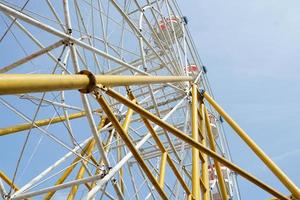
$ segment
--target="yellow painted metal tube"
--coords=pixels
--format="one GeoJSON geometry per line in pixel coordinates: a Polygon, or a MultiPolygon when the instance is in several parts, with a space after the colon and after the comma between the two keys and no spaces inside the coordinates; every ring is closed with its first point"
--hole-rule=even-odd
{"type": "Polygon", "coordinates": [[[219,106],[207,92],[204,92],[204,97],[214,108],[227,122],[254,152],[265,164],[273,173],[286,187],[296,198],[300,199],[300,190],[276,164],[265,154],[262,150],[248,135],[224,110],[219,106]]]}
{"type": "Polygon", "coordinates": [[[7,184],[12,187],[13,190],[17,191],[20,189],[14,184],[13,184],[12,180],[8,177],[7,177],[3,171],[0,171],[0,178],[7,184]]]}
{"type": "MultiPolygon", "coordinates": [[[[66,120],[66,117],[64,116],[60,116],[52,118],[39,120],[35,121],[35,125],[37,125],[32,127],[32,123],[28,123],[20,124],[4,128],[0,129],[0,136],[2,136],[18,132],[30,129],[31,127],[34,128],[37,126],[47,126],[49,124],[53,124],[61,122],[66,120]]],[[[86,115],[86,113],[84,112],[79,112],[77,113],[76,113],[68,115],[69,120],[70,120],[82,117],[86,115]]]]}
{"type": "MultiPolygon", "coordinates": [[[[77,180],[81,179],[84,175],[86,169],[85,166],[87,163],[87,161],[85,160],[81,162],[83,163],[82,164],[77,174],[76,179],[77,180]]],[[[68,200],[72,200],[74,199],[79,187],[79,185],[74,185],[71,189],[71,190],[67,198],[68,200]]],[[[96,142],[93,138],[86,152],[86,157],[89,158],[92,156],[92,152],[95,146],[96,142]]],[[[105,126],[107,119],[104,117],[103,116],[98,126],[98,130],[105,126]]],[[[89,188],[87,189],[92,188],[89,185],[85,185],[89,188]]],[[[97,162],[96,163],[97,165],[97,162]]]]}
{"type": "MultiPolygon", "coordinates": [[[[133,114],[133,110],[129,108],[126,114],[125,119],[122,125],[123,128],[125,132],[128,132],[128,128],[131,121],[131,118],[133,114]]],[[[137,101],[135,100],[131,100],[135,103],[137,101]]]]}
{"type": "Polygon", "coordinates": [[[158,147],[161,151],[162,152],[166,152],[167,154],[167,161],[169,165],[173,171],[178,180],[182,186],[186,193],[191,195],[192,194],[185,182],[183,178],[177,169],[173,161],[166,150],[159,138],[158,135],[154,129],[151,125],[149,121],[145,118],[142,118],[142,119],[146,126],[152,136],[158,147]]]}
{"type": "Polygon", "coordinates": [[[129,107],[142,116],[148,119],[171,133],[182,140],[194,147],[198,148],[199,150],[215,159],[219,162],[233,171],[234,171],[242,176],[246,179],[253,183],[267,192],[281,199],[288,200],[288,198],[280,192],[269,186],[255,177],[221,156],[207,148],[198,142],[188,136],[184,133],[173,126],[165,122],[158,117],[146,110],[140,106],[131,102],[131,101],[124,97],[120,94],[109,88],[103,87],[102,88],[107,94],[128,107],[129,107]]]}
{"type": "MultiPolygon", "coordinates": [[[[63,90],[82,89],[86,89],[90,82],[90,80],[87,75],[78,74],[72,75],[48,74],[0,74],[0,95],[9,94],[31,93],[36,92],[58,91],[63,90]]],[[[96,75],[96,84],[100,84],[108,86],[116,86],[139,85],[146,84],[163,83],[167,83],[187,81],[192,81],[192,77],[182,76],[132,76],[110,75],[96,75]]]]}
{"type": "MultiPolygon", "coordinates": [[[[133,114],[133,110],[129,108],[126,114],[125,119],[122,125],[123,128],[126,134],[128,133],[128,129],[131,119],[131,118],[133,114]]],[[[120,179],[119,178],[120,189],[123,194],[124,194],[124,190],[123,173],[123,167],[121,167],[119,171],[120,179]]],[[[121,145],[118,149],[118,158],[119,156],[118,160],[119,162],[122,158],[122,147],[121,145]]],[[[137,100],[133,100],[134,103],[137,100]]]]}
{"type": "MultiPolygon", "coordinates": [[[[201,164],[202,172],[201,176],[203,183],[204,189],[202,192],[202,196],[203,200],[210,200],[210,189],[209,180],[208,163],[208,156],[205,154],[203,154],[203,161],[201,164]]],[[[205,130],[204,105],[205,104],[201,103],[199,113],[201,117],[200,120],[200,130],[203,136],[202,141],[201,139],[201,144],[206,147],[206,143],[205,130]]]]}
{"type": "Polygon", "coordinates": [[[168,156],[167,152],[163,152],[162,154],[160,166],[160,170],[159,181],[159,185],[162,187],[160,188],[164,188],[164,185],[165,175],[166,168],[167,154],[168,156]]]}
{"type": "Polygon", "coordinates": [[[161,197],[163,199],[168,200],[167,196],[153,175],[151,171],[147,166],[143,159],[136,148],[135,149],[134,145],[128,135],[127,135],[109,106],[102,96],[98,96],[97,99],[98,102],[101,106],[103,110],[106,114],[111,123],[113,124],[120,136],[131,152],[151,182],[161,197]]]}
{"type": "MultiPolygon", "coordinates": [[[[108,154],[108,153],[110,150],[111,145],[109,145],[111,142],[114,136],[114,134],[111,130],[109,134],[109,135],[106,141],[104,148],[106,154],[108,154]]],[[[99,166],[102,166],[104,163],[103,158],[100,158],[99,164],[100,162],[99,166]]],[[[95,174],[96,175],[97,175],[102,171],[98,168],[97,168],[95,174]]],[[[91,188],[94,188],[96,184],[96,181],[94,181],[93,183],[92,181],[91,188]]]]}
{"type": "MultiPolygon", "coordinates": [[[[67,198],[68,200],[72,200],[74,199],[79,187],[79,185],[74,185],[71,189],[71,190],[67,198]]],[[[87,163],[87,161],[85,160],[81,162],[83,162],[83,163],[80,168],[77,174],[76,179],[77,180],[81,179],[84,175],[85,171],[85,166],[83,165],[87,163]]],[[[86,153],[87,157],[91,156],[92,152],[92,151],[94,148],[95,144],[95,140],[92,140],[91,144],[90,144],[86,153]]]]}
{"type": "MultiPolygon", "coordinates": [[[[55,185],[59,185],[63,183],[71,173],[78,163],[81,158],[80,157],[76,157],[73,161],[71,165],[71,167],[67,168],[61,176],[57,181],[55,184],[55,185]]],[[[91,146],[94,141],[93,137],[84,147],[81,152],[81,156],[83,156],[88,153],[87,152],[91,146]]],[[[104,127],[106,122],[106,118],[104,117],[103,116],[99,124],[98,129],[99,130],[103,127],[104,127]]],[[[49,192],[44,199],[44,200],[48,200],[51,199],[55,192],[53,191],[54,192],[49,192]]],[[[91,155],[90,153],[90,156],[88,154],[87,158],[89,158],[91,155]]]]}
{"type": "MultiPolygon", "coordinates": [[[[228,199],[227,190],[226,192],[226,187],[224,179],[221,168],[219,162],[214,159],[214,164],[216,169],[218,181],[219,186],[221,193],[222,198],[223,200],[227,200],[228,199]]],[[[204,108],[205,114],[205,121],[207,133],[209,139],[210,147],[212,151],[217,152],[216,149],[215,141],[213,135],[211,127],[209,120],[209,118],[208,113],[206,108],[204,108]]],[[[213,168],[212,169],[213,171],[213,168]]]]}
{"type": "MultiPolygon", "coordinates": [[[[81,159],[80,157],[76,157],[73,161],[71,165],[71,167],[67,168],[62,175],[56,182],[55,185],[59,185],[63,183],[71,173],[76,166],[79,162],[80,158],[81,159]]],[[[81,156],[83,156],[85,154],[89,147],[92,141],[91,139],[86,145],[81,152],[81,156]]],[[[55,192],[49,192],[44,199],[44,200],[48,200],[51,199],[55,192]]]]}
{"type": "MultiPolygon", "coordinates": [[[[200,200],[200,184],[199,180],[200,176],[199,159],[199,151],[196,147],[192,147],[192,193],[194,198],[198,200],[199,198],[200,200]]],[[[197,88],[196,84],[193,84],[192,87],[192,103],[191,107],[192,113],[192,138],[196,141],[200,140],[199,139],[198,124],[198,112],[197,92],[197,88]]]]}

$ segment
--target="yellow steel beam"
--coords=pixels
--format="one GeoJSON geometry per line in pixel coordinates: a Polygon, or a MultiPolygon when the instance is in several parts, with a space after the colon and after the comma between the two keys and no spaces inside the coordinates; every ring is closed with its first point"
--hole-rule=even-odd
{"type": "Polygon", "coordinates": [[[12,187],[13,190],[18,191],[19,189],[12,181],[9,177],[7,177],[3,171],[0,171],[0,178],[7,184],[12,187]]]}
{"type": "MultiPolygon", "coordinates": [[[[203,182],[204,189],[202,192],[202,196],[203,200],[210,200],[210,188],[209,181],[208,164],[208,158],[206,154],[204,154],[203,157],[203,162],[201,163],[202,171],[201,178],[203,182]]],[[[202,141],[201,139],[201,144],[206,147],[206,138],[204,132],[205,134],[205,126],[204,109],[204,105],[201,101],[200,106],[199,115],[201,116],[200,121],[200,130],[203,136],[202,141]]]]}
{"type": "Polygon", "coordinates": [[[300,190],[276,164],[265,154],[262,150],[248,135],[218,104],[213,99],[207,92],[204,92],[203,95],[204,97],[214,108],[227,122],[236,132],[253,151],[265,164],[273,173],[286,187],[296,198],[300,199],[300,190]]]}
{"type": "MultiPolygon", "coordinates": [[[[163,156],[167,155],[166,157],[169,165],[177,178],[185,191],[186,191],[186,194],[188,194],[188,198],[192,199],[192,194],[185,182],[183,178],[177,169],[173,161],[169,155],[163,144],[160,140],[157,133],[146,118],[142,117],[141,117],[143,121],[153,138],[159,149],[160,149],[163,154],[162,158],[163,160],[163,156]]],[[[128,86],[127,89],[127,94],[133,103],[135,103],[137,102],[133,100],[136,100],[132,92],[128,86]]],[[[163,182],[162,180],[161,180],[159,182],[161,186],[163,182]]],[[[160,176],[160,178],[163,177],[161,176],[160,176]]],[[[128,109],[130,109],[129,106],[128,109]]],[[[159,174],[161,175],[161,173],[159,174]]]]}
{"type": "Polygon", "coordinates": [[[199,127],[198,128],[200,137],[200,141],[203,139],[205,134],[204,135],[205,129],[201,129],[201,121],[203,121],[203,117],[205,117],[201,115],[201,107],[202,103],[201,102],[203,101],[200,101],[200,108],[198,110],[198,115],[199,121],[198,119],[199,123],[198,122],[199,126],[198,124],[199,127]]]}
{"type": "Polygon", "coordinates": [[[153,185],[161,197],[161,198],[166,200],[168,199],[166,194],[160,186],[159,184],[153,175],[150,169],[149,169],[141,156],[131,140],[122,127],[116,117],[113,113],[111,109],[105,100],[102,95],[100,95],[96,97],[96,98],[98,102],[101,106],[103,110],[107,115],[107,116],[110,121],[114,126],[122,139],[132,153],[135,158],[153,185]]]}
{"type": "MultiPolygon", "coordinates": [[[[192,147],[192,193],[194,198],[198,200],[199,198],[200,200],[200,184],[199,180],[200,176],[199,159],[199,151],[196,147],[192,147]]],[[[191,107],[192,113],[192,137],[194,140],[198,142],[199,141],[198,122],[198,114],[197,92],[197,88],[196,84],[192,84],[192,103],[191,107]]]]}
{"type": "MultiPolygon", "coordinates": [[[[83,166],[87,164],[87,162],[88,161],[84,160],[77,174],[76,179],[77,180],[81,179],[84,175],[85,171],[85,166],[83,166]]],[[[72,187],[67,199],[69,200],[73,200],[74,199],[79,187],[79,185],[73,185],[73,187],[72,187]]],[[[90,157],[92,155],[92,151],[94,148],[95,144],[95,140],[92,140],[92,141],[89,146],[86,152],[87,157],[90,157]]]]}
{"type": "Polygon", "coordinates": [[[158,136],[158,135],[154,129],[151,125],[150,123],[146,118],[142,117],[143,121],[145,124],[147,128],[152,136],[158,147],[161,151],[162,153],[166,152],[167,154],[167,161],[169,165],[173,171],[175,175],[179,181],[183,188],[186,192],[188,194],[192,194],[185,182],[183,178],[177,169],[173,161],[169,155],[166,149],[163,145],[158,136]]]}
{"type": "MultiPolygon", "coordinates": [[[[71,166],[67,168],[61,176],[56,182],[55,185],[59,185],[63,183],[71,173],[76,166],[79,162],[81,158],[80,157],[76,157],[71,164],[71,166]]],[[[81,152],[81,156],[83,156],[85,154],[89,147],[92,141],[91,139],[86,145],[81,152]]],[[[44,200],[48,200],[51,199],[55,192],[54,190],[53,192],[51,192],[47,193],[46,198],[45,196],[44,200]]]]}
{"type": "MultiPolygon", "coordinates": [[[[81,158],[80,157],[76,157],[71,164],[71,166],[67,168],[61,176],[56,182],[55,185],[59,185],[63,183],[71,173],[76,166],[79,162],[81,158]]],[[[93,143],[95,142],[93,138],[84,146],[84,147],[81,152],[81,156],[83,156],[86,154],[88,154],[89,149],[94,145],[93,143]]],[[[102,118],[98,126],[98,130],[99,130],[103,127],[104,127],[107,120],[105,117],[102,117],[102,118]]],[[[44,199],[45,200],[50,200],[53,196],[55,192],[54,190],[53,192],[49,192],[44,199]]],[[[90,154],[85,157],[89,158],[93,155],[90,154]]]]}
{"type": "MultiPolygon", "coordinates": [[[[77,174],[76,179],[77,180],[81,179],[84,175],[86,168],[87,161],[85,160],[81,162],[83,163],[82,164],[77,174]]],[[[93,138],[86,152],[86,157],[89,158],[92,156],[92,152],[95,146],[96,142],[93,138]]],[[[74,185],[71,189],[67,199],[70,200],[74,199],[79,187],[79,185],[74,185]]],[[[103,116],[98,126],[98,130],[102,129],[106,124],[107,120],[107,118],[103,116]]],[[[89,187],[91,186],[87,185],[88,188],[91,188],[89,187]]]]}
{"type": "MultiPolygon", "coordinates": [[[[129,108],[128,109],[128,110],[126,114],[125,119],[122,125],[123,128],[126,134],[128,133],[128,130],[132,115],[133,115],[133,110],[129,108]]],[[[124,195],[124,190],[123,173],[123,167],[121,167],[119,171],[120,178],[119,181],[121,191],[124,195]]],[[[122,147],[121,145],[118,149],[118,160],[119,162],[122,158],[122,147]]],[[[135,102],[135,100],[132,101],[135,102]]]]}
{"type": "MultiPolygon", "coordinates": [[[[104,148],[106,155],[110,150],[111,145],[109,145],[111,142],[114,135],[112,131],[110,131],[110,133],[105,144],[104,148]]],[[[100,162],[99,166],[102,166],[104,163],[103,158],[100,158],[99,164],[100,162]]],[[[99,168],[97,168],[95,172],[95,175],[97,175],[101,172],[99,168]]],[[[93,183],[92,181],[91,188],[94,188],[96,185],[96,181],[94,181],[93,183]]]]}
{"type": "Polygon", "coordinates": [[[162,154],[160,166],[160,170],[159,181],[159,185],[162,187],[160,188],[164,188],[165,173],[166,169],[166,165],[167,157],[168,153],[166,152],[162,152],[162,154]]]}
{"type": "MultiPolygon", "coordinates": [[[[123,128],[125,132],[128,132],[129,125],[131,121],[131,118],[133,114],[133,110],[129,108],[126,114],[125,119],[122,125],[123,128]]],[[[136,100],[131,100],[134,102],[136,102],[136,100]]]]}
{"type": "Polygon", "coordinates": [[[165,122],[158,117],[146,110],[140,106],[132,102],[120,94],[109,88],[102,86],[102,90],[107,94],[128,107],[129,107],[142,116],[150,120],[171,133],[182,140],[194,147],[198,148],[199,150],[215,159],[219,162],[233,171],[234,171],[242,176],[246,179],[253,183],[267,192],[279,198],[287,200],[289,199],[284,195],[278,191],[269,186],[255,177],[221,156],[207,148],[197,141],[191,138],[184,133],[173,126],[165,122]]]}
{"type": "MultiPolygon", "coordinates": [[[[228,199],[228,195],[227,194],[225,182],[223,176],[223,175],[219,162],[214,159],[214,164],[216,169],[218,181],[219,186],[221,193],[222,198],[223,200],[227,200],[228,199]]],[[[204,108],[205,114],[205,121],[207,133],[209,139],[210,147],[212,151],[217,152],[214,138],[211,127],[207,110],[208,109],[204,108]]],[[[214,168],[210,169],[213,170],[213,169],[214,168]]]]}
{"type": "MultiPolygon", "coordinates": [[[[114,131],[116,130],[112,129],[114,130],[109,131],[109,134],[105,143],[104,148],[106,154],[108,154],[109,150],[110,152],[111,145],[110,145],[112,140],[114,136],[114,131]]],[[[99,163],[100,163],[99,166],[101,166],[105,163],[104,162],[103,158],[100,158],[99,163]]],[[[98,175],[100,173],[100,169],[98,167],[95,172],[95,175],[98,175]]],[[[91,186],[92,188],[96,186],[96,181],[92,182],[91,186]]]]}
{"type": "MultiPolygon", "coordinates": [[[[78,74],[74,75],[42,74],[0,74],[0,95],[9,94],[31,93],[36,92],[58,91],[61,90],[81,89],[85,89],[89,86],[90,82],[88,75],[78,74]]],[[[96,84],[100,84],[108,86],[115,86],[138,85],[146,84],[163,83],[179,82],[188,81],[192,81],[192,77],[182,76],[131,76],[109,75],[96,75],[95,80],[96,84]]]]}
{"type": "MultiPolygon", "coordinates": [[[[32,128],[36,128],[36,126],[40,126],[39,127],[57,123],[67,120],[68,119],[64,116],[57,116],[57,117],[46,119],[38,120],[33,123],[36,125],[32,125],[32,123],[26,123],[15,125],[9,127],[3,128],[0,129],[0,136],[2,136],[18,132],[30,129],[32,126],[32,128]]],[[[84,112],[80,112],[68,115],[68,117],[70,120],[82,117],[86,115],[87,114],[83,111],[84,112]]]]}

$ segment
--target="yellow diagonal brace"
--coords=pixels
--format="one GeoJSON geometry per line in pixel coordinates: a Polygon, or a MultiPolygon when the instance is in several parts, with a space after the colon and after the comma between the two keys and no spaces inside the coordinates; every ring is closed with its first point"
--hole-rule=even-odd
{"type": "MultiPolygon", "coordinates": [[[[61,122],[66,120],[66,117],[64,116],[60,116],[56,117],[47,119],[38,120],[34,122],[35,124],[36,125],[32,125],[32,123],[28,123],[20,124],[0,129],[0,136],[6,135],[22,131],[30,129],[32,126],[32,128],[36,128],[36,126],[46,126],[50,124],[53,124],[61,122]]],[[[86,115],[86,113],[84,112],[79,112],[77,113],[76,113],[68,115],[68,117],[70,120],[82,117],[86,115]]]]}
{"type": "Polygon", "coordinates": [[[164,185],[165,175],[166,168],[167,154],[168,156],[167,152],[163,152],[162,154],[160,166],[160,170],[159,181],[159,185],[162,187],[160,188],[164,188],[164,185]]]}
{"type": "MultiPolygon", "coordinates": [[[[133,110],[129,108],[126,114],[125,119],[122,125],[123,128],[126,134],[128,133],[128,130],[132,115],[133,115],[133,110]]],[[[119,171],[120,178],[119,181],[121,191],[124,195],[124,190],[123,173],[123,167],[121,167],[119,171]]],[[[121,145],[118,149],[118,160],[119,162],[122,158],[122,147],[121,145]]],[[[132,101],[135,102],[135,100],[132,101]]]]}
{"type": "MultiPolygon", "coordinates": [[[[219,162],[214,159],[214,164],[216,169],[218,181],[219,186],[221,193],[222,198],[223,200],[227,200],[228,199],[228,195],[227,194],[225,182],[223,176],[219,162]]],[[[204,108],[205,114],[205,122],[207,133],[209,139],[210,147],[212,151],[217,152],[216,149],[215,141],[213,136],[209,119],[208,113],[206,108],[204,108]]],[[[213,169],[214,168],[210,169],[213,170],[213,169]]]]}
{"type": "MultiPolygon", "coordinates": [[[[83,162],[82,160],[82,164],[77,174],[76,179],[77,180],[81,179],[84,175],[86,168],[87,161],[85,159],[83,162]]],[[[67,199],[69,200],[73,200],[74,199],[79,187],[79,185],[75,185],[72,187],[67,199]]],[[[95,146],[96,142],[93,138],[86,152],[86,157],[89,158],[92,156],[92,152],[95,146]]],[[[102,117],[100,122],[97,128],[100,130],[104,127],[107,121],[107,119],[106,117],[102,117]]]]}
{"type": "MultiPolygon", "coordinates": [[[[199,151],[197,148],[193,147],[192,148],[192,193],[195,199],[200,199],[200,184],[199,180],[200,176],[199,159],[199,151]]],[[[199,139],[198,124],[198,114],[197,92],[197,88],[196,84],[193,84],[192,87],[192,103],[191,107],[192,113],[192,138],[196,141],[200,140],[199,139]]]]}
{"type": "MultiPolygon", "coordinates": [[[[85,166],[87,162],[88,161],[84,160],[77,174],[76,179],[77,180],[81,179],[84,175],[85,171],[85,167],[84,164],[85,166]]],[[[78,185],[75,185],[72,187],[67,199],[69,200],[73,200],[74,199],[79,187],[78,185]]],[[[95,140],[92,140],[92,141],[88,148],[86,152],[87,157],[91,156],[92,151],[94,148],[95,144],[95,140]]]]}
{"type": "MultiPolygon", "coordinates": [[[[108,154],[109,150],[110,152],[111,145],[110,145],[114,135],[114,133],[112,129],[110,132],[109,130],[109,135],[105,143],[104,148],[106,154],[108,154]]],[[[100,163],[99,166],[105,165],[104,164],[103,158],[100,158],[99,163],[100,163]]],[[[95,174],[96,175],[97,175],[101,172],[99,168],[97,168],[95,174]]],[[[92,188],[95,187],[96,183],[96,181],[95,181],[93,182],[92,182],[91,186],[92,188]]]]}
{"type": "MultiPolygon", "coordinates": [[[[163,144],[160,140],[157,133],[146,118],[142,117],[142,119],[144,123],[149,131],[158,147],[161,151],[163,154],[163,156],[166,155],[167,161],[172,170],[179,181],[183,188],[186,192],[188,194],[188,198],[191,199],[192,199],[192,194],[185,182],[183,178],[177,169],[173,161],[165,148],[163,144]]],[[[136,101],[132,101],[136,99],[135,98],[129,87],[127,87],[127,94],[133,103],[136,103],[136,101]]],[[[159,180],[161,186],[164,180],[159,180]]],[[[160,176],[160,178],[164,177],[164,176],[160,176]]],[[[164,159],[163,157],[162,160],[164,159]]],[[[161,173],[159,174],[161,175],[161,173]]],[[[161,168],[162,170],[162,167],[161,168]]]]}
{"type": "MultiPolygon", "coordinates": [[[[202,196],[203,200],[210,200],[210,187],[209,182],[208,163],[208,156],[205,154],[203,154],[203,160],[201,164],[202,169],[202,173],[201,176],[203,185],[202,196]]],[[[199,115],[201,116],[200,121],[200,130],[203,136],[201,140],[201,144],[206,147],[206,138],[204,132],[205,134],[205,126],[204,109],[204,105],[201,101],[200,106],[199,115]]]]}
{"type": "MultiPolygon", "coordinates": [[[[55,185],[59,185],[63,183],[71,173],[76,166],[79,162],[81,158],[80,157],[76,157],[71,164],[71,166],[67,168],[61,176],[57,181],[55,184],[55,185]]],[[[92,138],[85,146],[82,150],[81,152],[81,156],[84,156],[93,144],[91,143],[94,143],[94,139],[92,138]]],[[[106,118],[104,117],[103,116],[99,124],[98,129],[99,130],[104,126],[106,122],[106,118]]],[[[44,200],[48,200],[51,199],[55,192],[54,190],[53,192],[49,192],[44,199],[44,200]]],[[[89,154],[91,155],[87,155],[87,158],[89,158],[93,155],[89,154]]]]}
{"type": "MultiPolygon", "coordinates": [[[[55,185],[59,185],[63,183],[71,173],[76,166],[79,162],[81,158],[80,157],[76,157],[71,164],[71,166],[66,169],[60,178],[56,181],[55,185]]],[[[92,141],[91,139],[86,145],[81,152],[81,156],[83,156],[86,152],[92,141]]],[[[44,199],[45,200],[47,200],[51,199],[55,192],[49,192],[44,199]]]]}
{"type": "Polygon", "coordinates": [[[115,116],[107,103],[104,99],[102,95],[96,97],[98,102],[101,106],[103,110],[107,115],[108,118],[114,126],[122,139],[132,153],[135,158],[153,185],[161,197],[163,199],[168,200],[167,196],[153,175],[151,171],[147,166],[143,159],[136,148],[135,147],[131,140],[126,133],[115,116]]]}
{"type": "Polygon", "coordinates": [[[253,183],[274,196],[283,199],[288,200],[288,198],[284,195],[273,188],[269,186],[255,177],[221,156],[207,148],[197,141],[191,138],[184,133],[173,126],[165,122],[158,117],[154,115],[140,106],[132,102],[120,94],[109,88],[102,86],[102,90],[107,94],[126,106],[129,107],[142,116],[150,120],[161,127],[168,131],[177,137],[194,147],[198,148],[199,150],[215,159],[233,171],[234,171],[242,176],[246,179],[253,183]]]}
{"type": "Polygon", "coordinates": [[[175,175],[179,181],[183,188],[189,196],[189,194],[192,194],[185,182],[183,178],[177,169],[173,161],[165,148],[159,138],[158,135],[154,129],[151,125],[150,123],[146,118],[142,117],[143,121],[145,124],[147,128],[152,136],[158,147],[161,151],[162,153],[166,152],[167,154],[167,161],[169,165],[173,171],[175,175]]]}
{"type": "Polygon", "coordinates": [[[12,187],[13,190],[17,191],[20,189],[14,184],[13,184],[12,180],[8,177],[7,177],[3,171],[0,171],[0,178],[7,184],[12,187]]]}
{"type": "Polygon", "coordinates": [[[300,199],[300,190],[274,162],[265,154],[262,150],[248,135],[227,113],[219,106],[207,92],[204,92],[203,95],[204,97],[212,106],[227,122],[236,132],[253,151],[265,164],[273,173],[286,187],[296,198],[300,199]]]}

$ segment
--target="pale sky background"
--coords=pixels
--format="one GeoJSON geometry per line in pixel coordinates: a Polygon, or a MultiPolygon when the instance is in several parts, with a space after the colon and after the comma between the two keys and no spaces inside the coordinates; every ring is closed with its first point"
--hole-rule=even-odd
{"type": "MultiPolygon", "coordinates": [[[[200,0],[178,1],[184,14],[189,18],[189,27],[203,62],[207,66],[209,79],[217,100],[225,109],[249,134],[262,148],[287,174],[296,184],[300,187],[300,136],[299,132],[300,112],[300,75],[299,71],[300,61],[300,2],[295,0],[280,1],[276,0],[263,1],[259,0],[246,1],[242,0],[212,0],[208,1],[200,0]]],[[[289,194],[287,190],[279,182],[253,154],[231,129],[227,127],[227,135],[234,161],[261,179],[283,192],[289,194]]],[[[266,199],[270,196],[260,189],[243,179],[239,178],[242,199],[248,200],[259,199],[266,199]]]]}

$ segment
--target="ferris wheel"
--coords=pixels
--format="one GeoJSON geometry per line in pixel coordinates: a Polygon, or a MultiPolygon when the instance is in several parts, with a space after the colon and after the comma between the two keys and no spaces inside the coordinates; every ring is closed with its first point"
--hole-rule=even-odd
{"type": "Polygon", "coordinates": [[[0,0],[0,109],[1,113],[0,134],[1,159],[0,166],[0,193],[3,199],[179,199],[240,199],[239,190],[236,176],[240,175],[278,199],[289,199],[288,194],[283,194],[258,179],[232,163],[230,153],[222,123],[226,121],[290,191],[293,198],[299,198],[299,189],[289,179],[215,101],[207,77],[207,69],[202,63],[188,28],[188,18],[181,12],[176,0],[65,0],[61,1],[47,0],[0,0]]]}

